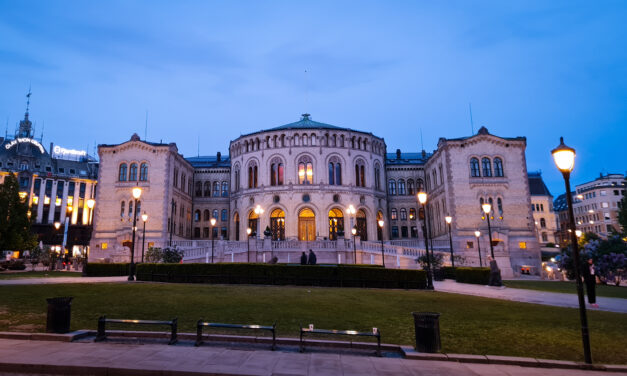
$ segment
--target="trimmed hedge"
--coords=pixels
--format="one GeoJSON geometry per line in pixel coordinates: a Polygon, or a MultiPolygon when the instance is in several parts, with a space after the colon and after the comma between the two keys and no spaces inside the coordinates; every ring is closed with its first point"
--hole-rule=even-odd
{"type": "Polygon", "coordinates": [[[221,263],[215,264],[191,263],[189,264],[138,264],[136,274],[137,280],[186,283],[252,284],[340,287],[390,288],[413,289],[424,289],[426,285],[426,272],[421,270],[409,270],[337,265],[278,265],[235,263],[221,263]]]}
{"type": "Polygon", "coordinates": [[[447,279],[455,279],[455,269],[458,269],[450,266],[442,266],[441,269],[444,275],[444,278],[447,279]]]}
{"type": "Polygon", "coordinates": [[[129,263],[88,263],[86,266],[86,274],[88,277],[111,276],[120,276],[129,275],[129,263]]]}
{"type": "Polygon", "coordinates": [[[485,285],[488,285],[489,281],[490,272],[490,268],[470,267],[457,267],[455,273],[456,282],[465,283],[485,285]]]}

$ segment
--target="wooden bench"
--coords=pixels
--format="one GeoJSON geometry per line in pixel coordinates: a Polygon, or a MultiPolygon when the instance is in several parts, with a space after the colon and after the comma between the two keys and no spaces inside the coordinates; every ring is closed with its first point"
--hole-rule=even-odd
{"type": "Polygon", "coordinates": [[[304,352],[304,342],[303,338],[304,334],[326,334],[354,336],[375,337],[377,338],[377,350],[376,352],[377,356],[381,356],[381,344],[380,333],[377,329],[377,333],[369,332],[360,332],[353,330],[340,330],[318,329],[302,328],[304,327],[300,326],[300,352],[304,352]]]}
{"type": "Polygon", "coordinates": [[[197,337],[196,341],[195,346],[199,346],[203,343],[202,339],[202,335],[203,327],[221,328],[242,329],[246,329],[267,330],[272,332],[272,350],[274,351],[276,347],[276,321],[272,326],[252,325],[233,324],[217,323],[204,322],[200,319],[197,323],[197,337]]]}
{"type": "Polygon", "coordinates": [[[107,338],[106,331],[106,323],[138,324],[145,325],[167,325],[171,327],[171,333],[170,340],[168,344],[171,345],[177,343],[177,318],[175,318],[170,321],[145,320],[129,319],[107,319],[106,316],[101,316],[98,320],[98,329],[97,336],[95,341],[102,341],[107,338]]]}

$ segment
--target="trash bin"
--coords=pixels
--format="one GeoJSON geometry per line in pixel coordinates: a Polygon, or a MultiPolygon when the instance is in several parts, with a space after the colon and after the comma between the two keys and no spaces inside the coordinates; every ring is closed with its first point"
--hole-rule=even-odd
{"type": "Polygon", "coordinates": [[[441,349],[441,343],[439,327],[439,319],[440,313],[428,312],[413,312],[415,328],[416,349],[418,352],[431,353],[438,353],[441,349]]]}
{"type": "Polygon", "coordinates": [[[71,309],[71,302],[74,297],[56,297],[54,298],[47,298],[48,306],[47,317],[46,332],[51,333],[67,333],[70,331],[71,309]]]}

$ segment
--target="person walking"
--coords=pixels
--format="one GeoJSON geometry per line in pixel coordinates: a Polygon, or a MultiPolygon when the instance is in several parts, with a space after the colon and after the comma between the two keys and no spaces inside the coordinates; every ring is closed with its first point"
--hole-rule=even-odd
{"type": "Polygon", "coordinates": [[[583,268],[583,276],[586,287],[587,294],[589,303],[592,307],[599,308],[598,304],[596,304],[596,272],[594,263],[592,258],[589,258],[583,268]]]}
{"type": "Polygon", "coordinates": [[[303,251],[301,256],[300,259],[300,264],[302,265],[306,265],[308,260],[307,261],[307,256],[305,252],[303,251]]]}
{"type": "Polygon", "coordinates": [[[311,248],[309,251],[308,262],[309,265],[316,265],[317,259],[317,258],[314,252],[313,252],[311,248]]]}

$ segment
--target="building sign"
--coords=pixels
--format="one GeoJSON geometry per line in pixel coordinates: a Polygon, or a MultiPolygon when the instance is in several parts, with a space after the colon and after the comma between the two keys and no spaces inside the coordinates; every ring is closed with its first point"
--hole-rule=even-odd
{"type": "Polygon", "coordinates": [[[44,155],[45,151],[43,147],[39,142],[34,139],[28,138],[17,138],[13,140],[4,145],[7,150],[11,148],[19,143],[30,143],[34,145],[39,148],[40,152],[44,155]]]}
{"type": "Polygon", "coordinates": [[[83,150],[68,149],[58,146],[54,146],[52,153],[52,158],[79,161],[87,157],[87,152],[83,150]]]}

